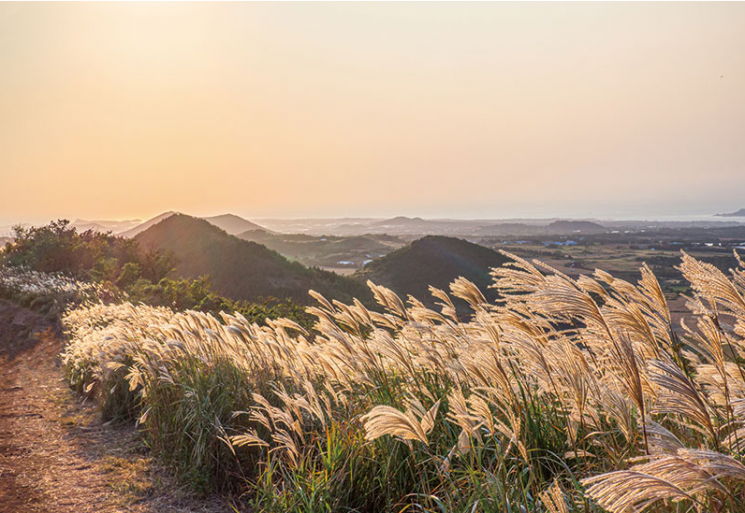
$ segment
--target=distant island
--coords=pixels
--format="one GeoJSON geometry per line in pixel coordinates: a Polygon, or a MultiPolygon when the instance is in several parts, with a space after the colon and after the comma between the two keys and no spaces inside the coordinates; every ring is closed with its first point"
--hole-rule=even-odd
{"type": "Polygon", "coordinates": [[[745,208],[741,208],[741,209],[735,212],[729,213],[716,214],[716,216],[721,217],[745,217],[745,208]]]}

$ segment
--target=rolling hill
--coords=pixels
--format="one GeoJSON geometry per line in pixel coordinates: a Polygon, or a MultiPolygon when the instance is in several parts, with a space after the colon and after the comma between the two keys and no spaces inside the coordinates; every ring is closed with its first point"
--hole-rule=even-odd
{"type": "Polygon", "coordinates": [[[134,237],[143,247],[172,252],[177,257],[176,276],[191,278],[208,275],[216,292],[236,300],[258,301],[264,298],[273,297],[281,299],[290,298],[301,304],[315,304],[306,291],[314,289],[329,298],[347,302],[354,296],[367,301],[371,295],[364,283],[321,270],[308,268],[298,263],[289,262],[286,258],[260,244],[240,239],[229,234],[205,220],[181,214],[172,214],[134,237]]]}
{"type": "MultiPolygon", "coordinates": [[[[442,219],[425,219],[418,217],[411,218],[403,216],[399,216],[393,218],[376,222],[366,227],[363,233],[385,233],[397,235],[413,235],[417,236],[428,235],[461,236],[472,233],[485,223],[480,221],[472,220],[442,219]]],[[[362,233],[349,232],[349,235],[362,233]]]]}
{"type": "Polygon", "coordinates": [[[561,234],[582,233],[586,234],[601,233],[608,231],[605,227],[597,223],[591,221],[575,220],[556,220],[545,227],[551,234],[561,234]]]}
{"type": "Polygon", "coordinates": [[[334,236],[315,236],[304,234],[285,234],[269,233],[263,230],[251,230],[238,235],[239,238],[256,242],[278,252],[287,257],[300,262],[308,266],[336,267],[341,266],[360,267],[371,260],[382,256],[402,246],[403,242],[394,237],[373,235],[344,237],[334,236]]]}
{"type": "Polygon", "coordinates": [[[116,220],[112,221],[108,220],[89,220],[77,219],[70,224],[80,232],[82,232],[90,229],[102,233],[111,232],[116,235],[140,225],[142,221],[137,219],[121,220],[116,220]]]}
{"type": "Polygon", "coordinates": [[[476,230],[476,234],[490,236],[528,236],[537,235],[545,232],[544,226],[533,225],[529,225],[525,223],[511,222],[504,222],[482,227],[476,230]]]}
{"type": "Polygon", "coordinates": [[[735,212],[728,213],[724,213],[716,214],[716,216],[721,217],[745,217],[745,208],[743,208],[735,212]]]}
{"type": "Polygon", "coordinates": [[[417,217],[411,218],[403,216],[399,216],[374,223],[373,226],[396,227],[394,226],[405,227],[426,227],[435,224],[434,222],[417,217]]]}
{"type": "Polygon", "coordinates": [[[225,214],[221,215],[202,218],[212,224],[222,229],[230,235],[237,235],[250,230],[263,230],[269,232],[271,231],[265,228],[233,214],[225,214]]]}
{"type": "MultiPolygon", "coordinates": [[[[249,230],[255,230],[259,229],[269,231],[261,226],[233,214],[225,214],[221,215],[202,218],[211,224],[220,228],[231,235],[236,235],[249,230]]],[[[180,213],[172,211],[167,211],[132,228],[117,234],[121,236],[130,238],[134,237],[167,218],[180,213]]]]}
{"type": "MultiPolygon", "coordinates": [[[[409,245],[370,263],[354,275],[358,279],[369,280],[392,289],[404,299],[410,294],[431,307],[437,300],[433,299],[428,290],[429,285],[448,291],[450,283],[461,275],[475,284],[490,302],[498,298],[495,290],[486,288],[492,283],[490,269],[504,264],[508,259],[504,256],[490,249],[461,239],[441,236],[427,236],[413,242],[409,245]]],[[[456,300],[456,306],[459,312],[465,313],[469,311],[464,301],[456,300]]]]}
{"type": "Polygon", "coordinates": [[[476,231],[479,235],[526,236],[559,235],[583,234],[596,234],[608,232],[608,228],[592,221],[576,220],[557,220],[545,225],[540,225],[521,223],[498,223],[480,228],[476,231]]]}

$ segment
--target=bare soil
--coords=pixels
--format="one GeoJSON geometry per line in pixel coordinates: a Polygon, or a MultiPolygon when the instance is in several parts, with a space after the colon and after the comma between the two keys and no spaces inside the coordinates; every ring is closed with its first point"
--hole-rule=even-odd
{"type": "Polygon", "coordinates": [[[94,405],[71,390],[65,381],[58,358],[62,345],[57,326],[39,314],[0,300],[0,513],[177,512],[234,512],[226,498],[198,499],[174,484],[167,472],[154,463],[138,433],[130,426],[114,426],[103,423],[94,405]]]}

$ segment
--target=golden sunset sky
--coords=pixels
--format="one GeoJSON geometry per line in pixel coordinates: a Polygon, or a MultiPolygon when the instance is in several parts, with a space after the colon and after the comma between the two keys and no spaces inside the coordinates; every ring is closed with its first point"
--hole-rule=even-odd
{"type": "Polygon", "coordinates": [[[203,216],[231,212],[250,218],[408,215],[481,218],[569,216],[578,217],[720,212],[745,207],[745,3],[502,4],[408,3],[246,3],[5,4],[0,4],[0,223],[43,221],[59,217],[97,219],[146,218],[171,209],[203,216]]]}

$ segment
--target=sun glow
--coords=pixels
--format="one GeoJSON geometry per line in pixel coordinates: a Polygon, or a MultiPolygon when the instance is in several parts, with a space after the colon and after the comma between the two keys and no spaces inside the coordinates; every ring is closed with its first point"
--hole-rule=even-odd
{"type": "Polygon", "coordinates": [[[2,4],[0,10],[0,163],[3,191],[33,191],[29,194],[3,194],[0,218],[9,222],[56,217],[146,217],[171,209],[201,214],[232,210],[250,217],[348,215],[502,216],[579,215],[650,211],[687,213],[694,203],[700,211],[738,206],[745,151],[740,135],[745,108],[745,7],[741,4],[263,4],[2,4]]]}

